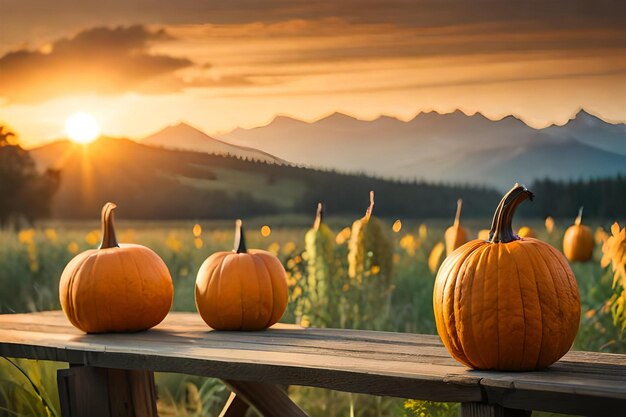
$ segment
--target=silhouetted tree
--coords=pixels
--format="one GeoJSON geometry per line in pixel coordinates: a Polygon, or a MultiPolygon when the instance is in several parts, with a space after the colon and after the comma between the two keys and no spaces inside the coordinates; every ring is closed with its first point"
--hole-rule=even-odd
{"type": "Polygon", "coordinates": [[[28,152],[18,145],[13,143],[14,133],[6,130],[4,126],[0,126],[0,226],[4,226],[11,221],[17,222],[21,218],[31,223],[37,219],[49,215],[52,198],[58,187],[60,178],[57,171],[49,170],[43,173],[38,172],[34,161],[28,152]]]}

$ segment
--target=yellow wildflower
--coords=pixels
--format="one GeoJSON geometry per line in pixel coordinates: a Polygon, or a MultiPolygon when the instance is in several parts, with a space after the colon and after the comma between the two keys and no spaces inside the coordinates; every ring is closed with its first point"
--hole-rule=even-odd
{"type": "Polygon", "coordinates": [[[175,234],[171,233],[167,238],[165,242],[167,247],[172,251],[176,253],[180,252],[182,248],[182,243],[175,234]]]}
{"type": "Polygon", "coordinates": [[[46,230],[45,228],[44,234],[49,241],[53,242],[57,242],[58,240],[58,236],[56,230],[52,228],[47,228],[46,230]]]}
{"type": "Polygon", "coordinates": [[[201,236],[202,232],[202,228],[200,224],[195,224],[192,229],[193,236],[196,238],[198,238],[201,236]]]}
{"type": "Polygon", "coordinates": [[[72,242],[67,245],[67,249],[70,254],[74,254],[78,253],[79,249],[79,247],[77,243],[76,242],[72,242]]]}
{"type": "Polygon", "coordinates": [[[275,255],[278,255],[280,249],[280,245],[276,242],[273,242],[268,246],[267,250],[275,255]]]}
{"type": "Polygon", "coordinates": [[[85,239],[86,243],[91,246],[94,246],[100,242],[100,232],[97,230],[92,230],[86,234],[85,239]]]}
{"type": "Polygon", "coordinates": [[[427,238],[428,234],[428,229],[426,225],[424,224],[420,224],[418,231],[419,238],[422,242],[423,241],[427,238]]]}
{"type": "Polygon", "coordinates": [[[26,245],[30,245],[34,244],[35,233],[36,233],[34,229],[32,228],[28,228],[30,229],[25,229],[20,231],[18,234],[18,239],[20,243],[26,245]]]}

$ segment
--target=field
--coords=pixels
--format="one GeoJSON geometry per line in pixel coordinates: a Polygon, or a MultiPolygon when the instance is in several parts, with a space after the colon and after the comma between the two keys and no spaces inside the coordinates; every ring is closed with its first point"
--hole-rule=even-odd
{"type": "MultiPolygon", "coordinates": [[[[391,221],[383,222],[384,230],[393,244],[393,272],[387,280],[379,270],[366,271],[368,287],[356,285],[347,275],[347,248],[351,219],[331,218],[329,222],[336,245],[329,261],[334,265],[336,280],[333,293],[339,300],[334,314],[318,315],[309,298],[307,256],[304,238],[309,220],[295,217],[255,219],[246,224],[248,247],[268,249],[278,255],[287,271],[290,290],[290,303],[282,321],[304,325],[371,329],[436,334],[432,309],[432,292],[437,263],[431,253],[443,238],[445,223],[440,220],[404,221],[400,230],[392,230],[391,221]],[[368,303],[367,296],[382,294],[384,302],[376,304],[368,303]],[[271,233],[264,237],[259,230],[266,224],[271,226],[271,233]],[[380,305],[366,311],[365,306],[380,305]]],[[[32,229],[0,231],[0,313],[6,313],[58,309],[58,279],[65,265],[75,254],[98,245],[100,238],[99,223],[95,221],[76,223],[43,223],[32,229]]],[[[203,260],[216,250],[231,250],[234,229],[230,222],[120,222],[117,227],[118,241],[139,243],[151,247],[166,261],[174,281],[175,293],[173,310],[195,311],[193,289],[197,269],[203,260]]],[[[613,273],[600,267],[601,245],[597,243],[594,261],[572,265],[579,284],[582,306],[582,319],[574,349],[625,353],[626,339],[612,320],[611,305],[613,273]]],[[[7,359],[0,358],[0,416],[30,416],[59,415],[55,378],[56,369],[67,364],[7,359]]],[[[457,415],[456,405],[354,395],[310,388],[290,387],[291,397],[313,416],[438,416],[457,415]]],[[[157,374],[160,416],[194,416],[217,415],[227,397],[227,389],[216,380],[182,375],[157,374]]],[[[559,248],[566,222],[560,222],[550,233],[541,221],[529,222],[542,239],[559,248]]],[[[488,227],[489,220],[467,222],[473,238],[480,229],[488,227]]],[[[608,230],[609,222],[593,225],[592,229],[608,230]]],[[[599,243],[606,238],[606,233],[595,231],[599,243]]]]}

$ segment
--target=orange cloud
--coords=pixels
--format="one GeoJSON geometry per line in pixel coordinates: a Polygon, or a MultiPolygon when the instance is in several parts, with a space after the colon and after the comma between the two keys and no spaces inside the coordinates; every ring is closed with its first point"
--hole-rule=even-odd
{"type": "MultiPolygon", "coordinates": [[[[156,78],[173,77],[174,71],[194,65],[189,59],[163,55],[150,54],[149,47],[155,42],[168,41],[174,39],[162,30],[150,31],[139,25],[125,27],[118,27],[113,29],[102,27],[85,30],[73,37],[60,39],[35,51],[23,49],[5,54],[0,59],[0,94],[7,102],[38,102],[53,98],[77,94],[114,94],[130,91],[153,92],[149,82],[156,78]]],[[[171,87],[176,88],[175,82],[171,87]]]]}

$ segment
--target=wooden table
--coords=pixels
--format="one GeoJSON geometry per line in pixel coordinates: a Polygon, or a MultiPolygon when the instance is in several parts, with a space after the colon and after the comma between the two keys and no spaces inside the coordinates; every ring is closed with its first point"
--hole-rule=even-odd
{"type": "Polygon", "coordinates": [[[540,410],[573,414],[619,416],[626,415],[626,355],[572,352],[545,371],[518,373],[471,371],[450,358],[437,336],[365,331],[303,328],[280,324],[262,332],[225,332],[210,330],[196,313],[171,313],[162,324],[146,333],[87,335],[72,327],[60,311],[26,314],[0,315],[0,356],[69,362],[71,368],[59,370],[58,381],[63,416],[156,416],[153,371],[160,371],[215,377],[224,380],[233,392],[223,412],[222,416],[242,416],[249,404],[265,416],[306,416],[286,395],[285,385],[312,386],[357,393],[462,403],[462,416],[506,416],[529,415],[525,410],[540,410]]]}

